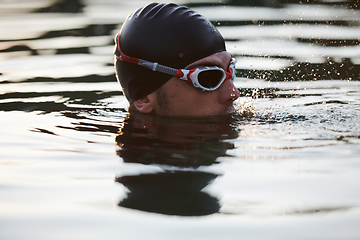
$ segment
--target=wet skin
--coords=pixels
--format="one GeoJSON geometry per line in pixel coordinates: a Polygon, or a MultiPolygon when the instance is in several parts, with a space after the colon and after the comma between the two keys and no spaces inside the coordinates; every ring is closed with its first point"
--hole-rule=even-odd
{"type": "MultiPolygon", "coordinates": [[[[152,102],[153,110],[157,113],[162,115],[181,116],[200,116],[223,115],[233,112],[234,108],[233,103],[240,95],[239,91],[229,79],[225,80],[221,86],[214,91],[209,92],[207,91],[203,91],[194,87],[186,81],[174,77],[162,86],[162,91],[166,97],[166,106],[160,106],[157,100],[156,91],[147,96],[152,102]]],[[[227,71],[232,57],[230,53],[226,51],[214,54],[193,63],[187,66],[186,69],[192,69],[201,66],[217,66],[222,68],[227,71]]]]}

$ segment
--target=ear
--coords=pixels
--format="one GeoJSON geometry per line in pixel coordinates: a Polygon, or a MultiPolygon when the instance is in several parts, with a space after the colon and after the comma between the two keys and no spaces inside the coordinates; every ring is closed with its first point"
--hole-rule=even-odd
{"type": "Polygon", "coordinates": [[[154,109],[154,103],[150,95],[145,96],[133,102],[133,104],[137,110],[138,111],[142,113],[149,113],[153,111],[154,109]]]}

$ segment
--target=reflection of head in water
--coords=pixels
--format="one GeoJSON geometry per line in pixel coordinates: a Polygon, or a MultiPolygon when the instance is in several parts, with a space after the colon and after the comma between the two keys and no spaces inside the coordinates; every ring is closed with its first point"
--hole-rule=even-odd
{"type": "Polygon", "coordinates": [[[233,111],[233,102],[239,97],[240,93],[233,83],[235,62],[225,48],[225,41],[215,26],[202,15],[187,7],[171,3],[165,4],[151,3],[135,11],[127,17],[115,39],[116,44],[115,51],[115,63],[116,75],[124,93],[130,104],[130,109],[144,113],[154,112],[163,115],[199,116],[212,115],[224,115],[233,111]]]}
{"type": "Polygon", "coordinates": [[[238,130],[234,127],[233,120],[229,117],[195,118],[166,118],[133,112],[125,121],[116,139],[116,143],[120,148],[117,153],[126,163],[154,164],[158,166],[164,166],[164,171],[159,173],[117,177],[116,181],[124,185],[130,191],[125,199],[120,202],[119,206],[146,211],[165,214],[190,216],[211,214],[219,211],[220,206],[217,198],[201,191],[205,187],[216,178],[216,174],[200,171],[195,169],[201,166],[207,166],[217,163],[217,157],[226,156],[226,150],[235,148],[232,144],[225,140],[238,138],[238,130]],[[176,168],[168,168],[174,165],[176,168]]]}
{"type": "Polygon", "coordinates": [[[133,209],[170,215],[191,216],[198,216],[212,214],[218,212],[220,208],[220,205],[217,198],[201,191],[205,187],[215,179],[217,175],[211,173],[196,171],[173,171],[169,172],[163,172],[155,174],[144,174],[133,176],[125,176],[117,178],[116,181],[124,185],[130,191],[125,199],[120,202],[119,206],[133,209]]]}
{"type": "Polygon", "coordinates": [[[144,164],[164,164],[174,166],[192,167],[207,166],[216,163],[216,159],[221,156],[226,156],[227,149],[232,149],[235,147],[230,143],[223,140],[232,139],[238,137],[238,132],[235,127],[231,124],[232,120],[229,116],[214,117],[208,118],[167,118],[159,117],[137,113],[132,113],[124,122],[122,127],[116,139],[117,145],[121,147],[117,153],[123,158],[124,162],[136,162],[144,164]]]}

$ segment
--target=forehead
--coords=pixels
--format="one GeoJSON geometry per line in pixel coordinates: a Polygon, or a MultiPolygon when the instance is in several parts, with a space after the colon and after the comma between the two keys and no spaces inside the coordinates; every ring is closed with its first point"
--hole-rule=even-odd
{"type": "Polygon", "coordinates": [[[232,58],[232,57],[230,53],[226,51],[224,51],[222,52],[213,54],[204,58],[194,62],[185,67],[187,68],[185,69],[190,69],[195,67],[198,66],[218,66],[225,69],[227,68],[232,58]]]}

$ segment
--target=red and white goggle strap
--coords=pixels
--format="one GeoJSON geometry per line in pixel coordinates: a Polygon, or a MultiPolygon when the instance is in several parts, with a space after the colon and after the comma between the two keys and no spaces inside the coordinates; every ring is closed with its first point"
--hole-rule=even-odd
{"type": "Polygon", "coordinates": [[[175,76],[179,79],[185,80],[191,82],[189,83],[193,84],[193,82],[191,78],[191,74],[197,69],[187,70],[183,69],[179,69],[179,71],[178,69],[175,76]]]}

